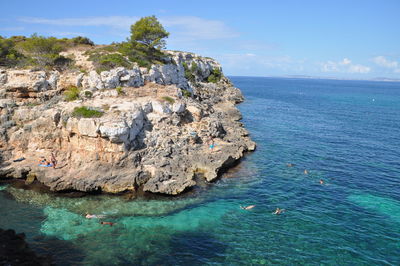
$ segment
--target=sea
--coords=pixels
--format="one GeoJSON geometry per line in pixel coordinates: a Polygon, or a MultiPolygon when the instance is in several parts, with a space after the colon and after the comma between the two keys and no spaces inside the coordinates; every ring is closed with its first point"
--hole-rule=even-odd
{"type": "Polygon", "coordinates": [[[30,247],[39,254],[51,254],[56,265],[361,265],[400,265],[400,83],[391,82],[249,77],[230,77],[235,86],[241,89],[246,100],[238,106],[243,116],[242,122],[257,145],[256,151],[248,154],[235,168],[228,171],[215,183],[200,186],[180,197],[139,197],[135,199],[123,196],[95,195],[80,197],[59,196],[4,183],[0,184],[0,228],[24,232],[30,247]],[[84,219],[86,213],[107,215],[106,221],[114,222],[114,226],[100,225],[99,219],[84,219]],[[244,210],[239,206],[255,205],[254,209],[244,210]],[[273,214],[276,208],[285,209],[280,215],[273,214]]]}

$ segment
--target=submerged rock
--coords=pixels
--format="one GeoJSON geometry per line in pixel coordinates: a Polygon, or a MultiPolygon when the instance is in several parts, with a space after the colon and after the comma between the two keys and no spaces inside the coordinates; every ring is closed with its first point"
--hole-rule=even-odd
{"type": "Polygon", "coordinates": [[[6,230],[0,229],[0,265],[53,265],[49,257],[44,257],[38,256],[30,249],[28,245],[25,241],[25,234],[16,234],[14,230],[6,230]]]}

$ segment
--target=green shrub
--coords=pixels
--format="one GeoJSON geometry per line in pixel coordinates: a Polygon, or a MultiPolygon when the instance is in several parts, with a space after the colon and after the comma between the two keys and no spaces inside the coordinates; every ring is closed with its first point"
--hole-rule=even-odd
{"type": "Polygon", "coordinates": [[[139,43],[123,42],[118,45],[118,51],[122,54],[128,57],[129,61],[137,63],[141,67],[145,67],[149,70],[152,64],[162,64],[167,63],[165,59],[166,55],[158,49],[148,47],[139,43]]]}
{"type": "Polygon", "coordinates": [[[174,104],[175,102],[175,100],[171,97],[167,96],[163,96],[162,98],[161,96],[161,99],[171,104],[174,104]]]}
{"type": "MultiPolygon", "coordinates": [[[[189,68],[189,67],[186,62],[182,62],[184,63],[182,64],[184,68],[184,75],[187,80],[193,83],[195,82],[195,76],[191,69],[193,68],[193,64],[192,63],[192,68],[189,68]]],[[[196,67],[197,69],[197,64],[196,67]]]]}
{"type": "Polygon", "coordinates": [[[74,86],[69,87],[64,93],[65,99],[65,100],[69,101],[73,101],[78,99],[79,97],[80,90],[76,87],[74,86]]]}
{"type": "Polygon", "coordinates": [[[11,38],[7,39],[0,36],[0,66],[11,67],[15,66],[23,59],[25,59],[24,56],[15,49],[15,43],[11,38]]]}
{"type": "Polygon", "coordinates": [[[90,108],[85,106],[80,106],[82,107],[75,107],[72,113],[73,118],[74,117],[83,118],[89,118],[100,117],[104,114],[103,112],[91,109],[90,108]]]}
{"type": "Polygon", "coordinates": [[[190,91],[184,89],[180,90],[182,91],[182,95],[185,97],[191,97],[192,95],[190,91]]]}
{"type": "Polygon", "coordinates": [[[216,83],[220,81],[222,77],[222,74],[220,69],[218,68],[214,68],[211,73],[207,79],[208,82],[216,83]]]}
{"type": "Polygon", "coordinates": [[[71,40],[74,45],[82,45],[80,44],[94,46],[94,42],[89,39],[89,38],[81,36],[78,36],[71,39],[71,40]]]}
{"type": "Polygon", "coordinates": [[[123,95],[124,93],[123,89],[121,88],[123,87],[116,87],[115,90],[117,91],[118,95],[123,95]]]}
{"type": "Polygon", "coordinates": [[[85,97],[90,98],[94,95],[93,94],[91,91],[87,90],[84,92],[85,97]]]}
{"type": "Polygon", "coordinates": [[[194,75],[197,74],[198,70],[198,65],[194,62],[193,61],[190,69],[190,70],[194,75]]]}
{"type": "Polygon", "coordinates": [[[54,65],[55,59],[59,58],[59,54],[63,49],[62,45],[60,45],[59,40],[54,37],[43,37],[35,34],[28,38],[24,41],[19,42],[17,45],[17,49],[19,49],[23,54],[32,58],[34,63],[40,66],[49,66],[54,65]]]}
{"type": "Polygon", "coordinates": [[[98,51],[94,51],[89,54],[89,60],[93,61],[95,67],[97,72],[106,71],[116,67],[131,67],[132,65],[122,54],[118,53],[103,53],[105,52],[100,50],[98,51]]]}

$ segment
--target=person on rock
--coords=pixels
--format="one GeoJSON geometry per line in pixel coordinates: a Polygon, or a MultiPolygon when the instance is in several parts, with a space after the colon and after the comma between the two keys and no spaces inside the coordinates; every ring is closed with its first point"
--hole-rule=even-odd
{"type": "Polygon", "coordinates": [[[53,166],[53,168],[54,170],[58,162],[53,152],[51,154],[51,163],[53,166]]]}
{"type": "Polygon", "coordinates": [[[213,152],[213,151],[215,147],[215,145],[213,137],[210,135],[208,139],[207,143],[209,146],[210,151],[213,152]]]}

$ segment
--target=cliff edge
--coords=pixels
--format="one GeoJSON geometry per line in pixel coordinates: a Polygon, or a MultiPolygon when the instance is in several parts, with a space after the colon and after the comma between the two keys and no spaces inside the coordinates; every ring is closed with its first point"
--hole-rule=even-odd
{"type": "Polygon", "coordinates": [[[88,192],[99,191],[115,193],[142,189],[149,192],[176,195],[196,185],[196,175],[200,175],[210,182],[216,179],[223,169],[228,168],[244,156],[245,152],[255,150],[255,145],[240,121],[242,115],[234,105],[244,100],[242,94],[222,73],[221,67],[215,60],[190,53],[166,51],[168,58],[164,64],[154,64],[147,68],[137,66],[113,68],[109,70],[96,72],[86,50],[73,49],[63,54],[74,59],[80,70],[46,71],[31,69],[0,69],[0,178],[25,178],[27,183],[37,180],[55,191],[75,190],[88,192]],[[42,156],[48,159],[53,151],[58,162],[56,168],[39,166],[42,156]]]}

